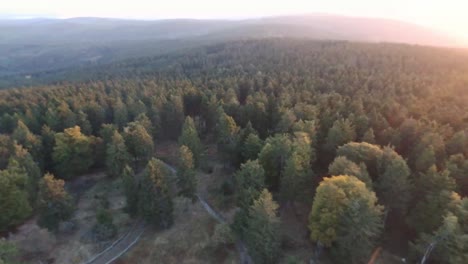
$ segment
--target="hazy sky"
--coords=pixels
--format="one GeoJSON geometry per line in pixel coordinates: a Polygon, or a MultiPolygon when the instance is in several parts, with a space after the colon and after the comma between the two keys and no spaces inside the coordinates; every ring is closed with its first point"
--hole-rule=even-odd
{"type": "Polygon", "coordinates": [[[468,0],[333,0],[231,0],[227,1],[219,0],[120,0],[3,0],[0,6],[0,14],[9,14],[29,16],[53,16],[66,18],[70,17],[87,16],[125,18],[157,19],[164,18],[243,18],[274,15],[317,13],[326,13],[359,16],[382,17],[403,20],[435,28],[463,38],[468,42],[468,0]]]}

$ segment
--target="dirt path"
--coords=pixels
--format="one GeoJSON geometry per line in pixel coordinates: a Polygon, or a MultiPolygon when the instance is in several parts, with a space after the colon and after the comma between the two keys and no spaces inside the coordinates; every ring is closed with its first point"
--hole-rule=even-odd
{"type": "MultiPolygon", "coordinates": [[[[109,247],[86,262],[82,264],[109,264],[116,260],[123,255],[132,247],[137,243],[143,233],[144,233],[145,227],[144,223],[142,221],[138,221],[136,225],[125,235],[117,240],[109,247]]],[[[239,254],[241,264],[251,264],[253,263],[247,251],[245,244],[240,240],[236,240],[236,247],[239,254]]],[[[211,215],[217,222],[222,223],[226,223],[223,217],[210,206],[201,196],[197,195],[197,197],[200,202],[209,215],[211,215]]],[[[168,164],[165,163],[167,167],[172,173],[176,174],[176,169],[168,164]]]]}
{"type": "MultiPolygon", "coordinates": [[[[248,254],[247,249],[244,243],[239,239],[235,242],[238,253],[239,251],[240,263],[243,264],[252,264],[253,262],[248,254]]],[[[206,211],[215,219],[220,223],[221,223],[225,224],[226,222],[221,215],[214,210],[205,200],[198,195],[196,195],[198,199],[203,206],[206,211]]]]}
{"type": "Polygon", "coordinates": [[[118,239],[111,245],[103,251],[96,255],[92,258],[82,264],[109,264],[116,260],[124,254],[133,246],[137,243],[143,233],[145,229],[145,225],[144,225],[143,221],[138,221],[125,235],[118,239]]]}

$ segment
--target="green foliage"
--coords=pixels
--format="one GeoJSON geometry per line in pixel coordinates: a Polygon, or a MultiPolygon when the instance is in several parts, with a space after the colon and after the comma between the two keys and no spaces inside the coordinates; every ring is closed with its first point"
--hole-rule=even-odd
{"type": "Polygon", "coordinates": [[[173,203],[171,194],[169,190],[168,182],[169,172],[164,163],[159,160],[153,158],[148,163],[143,174],[139,191],[138,204],[138,212],[140,216],[150,224],[159,229],[165,229],[169,227],[173,224],[173,203]]]}
{"type": "Polygon", "coordinates": [[[180,145],[184,145],[188,147],[192,153],[193,155],[194,164],[195,166],[199,166],[201,161],[202,151],[203,151],[202,146],[202,144],[199,138],[198,133],[193,120],[189,115],[185,120],[182,130],[181,136],[180,136],[178,141],[180,145]]]}
{"type": "Polygon", "coordinates": [[[32,209],[28,199],[28,194],[24,188],[27,181],[27,175],[24,173],[19,173],[15,171],[7,170],[2,170],[0,173],[0,230],[3,231],[22,222],[32,213],[32,209]]]}
{"type": "Polygon", "coordinates": [[[138,123],[132,122],[125,128],[124,133],[125,142],[127,147],[128,151],[133,158],[136,165],[141,165],[146,163],[150,160],[153,155],[154,149],[154,143],[152,137],[142,125],[138,123]]]}
{"type": "MultiPolygon", "coordinates": [[[[458,217],[452,213],[448,212],[444,217],[442,223],[439,228],[432,233],[422,233],[416,241],[410,245],[411,252],[411,256],[414,261],[419,261],[424,259],[428,262],[441,263],[466,263],[468,260],[468,226],[458,217]]],[[[464,211],[464,216],[468,216],[468,211],[464,211]]]]}
{"type": "Polygon", "coordinates": [[[18,254],[18,250],[15,245],[7,241],[3,238],[1,238],[0,241],[0,264],[11,264],[16,263],[15,260],[18,254]]]}
{"type": "Polygon", "coordinates": [[[124,139],[117,131],[114,134],[110,143],[107,147],[106,156],[106,161],[107,173],[112,176],[116,177],[121,175],[125,167],[129,164],[130,160],[130,156],[127,150],[124,139]]]}
{"type": "Polygon", "coordinates": [[[309,228],[311,232],[311,239],[320,244],[330,248],[337,262],[348,263],[361,263],[367,260],[375,244],[375,240],[380,234],[382,226],[382,206],[377,205],[377,198],[375,194],[367,189],[364,183],[353,176],[333,176],[322,181],[317,189],[309,219],[309,228]]]}
{"type": "Polygon", "coordinates": [[[20,120],[19,120],[16,128],[13,132],[11,138],[15,140],[17,144],[21,145],[28,150],[28,151],[33,157],[37,161],[41,163],[43,162],[42,145],[41,138],[33,134],[25,124],[20,120]]]}
{"type": "Polygon", "coordinates": [[[395,209],[405,213],[410,197],[411,186],[410,185],[409,179],[411,172],[403,158],[399,155],[390,147],[384,147],[382,155],[378,161],[379,176],[375,184],[375,189],[380,203],[384,204],[387,210],[391,210],[395,209]]]}
{"type": "Polygon", "coordinates": [[[333,155],[336,153],[336,149],[344,144],[349,143],[347,142],[355,141],[357,136],[354,125],[352,123],[349,119],[339,119],[334,122],[332,127],[329,129],[324,147],[326,151],[331,155],[333,155]]]}
{"type": "Polygon", "coordinates": [[[67,179],[86,172],[94,162],[92,155],[91,142],[89,138],[81,133],[80,127],[76,126],[67,129],[62,133],[57,133],[55,137],[55,144],[52,155],[55,165],[55,169],[60,177],[67,179]]]}
{"type": "Polygon", "coordinates": [[[127,165],[128,166],[125,166],[121,175],[122,179],[122,184],[126,199],[126,211],[132,216],[136,216],[138,212],[138,200],[139,192],[138,185],[136,177],[132,168],[127,165]]]}
{"type": "Polygon", "coordinates": [[[280,244],[281,246],[280,236],[278,230],[280,224],[280,220],[277,215],[278,206],[272,197],[271,193],[264,189],[259,196],[250,207],[245,236],[245,242],[249,251],[249,253],[255,263],[276,263],[280,253],[280,244]]]}
{"type": "Polygon", "coordinates": [[[196,175],[194,169],[194,162],[192,153],[188,147],[183,144],[179,149],[179,165],[177,173],[177,183],[179,190],[179,194],[192,199],[194,202],[196,198],[195,194],[197,190],[197,182],[196,175]]]}
{"type": "Polygon", "coordinates": [[[102,208],[97,211],[96,217],[97,223],[94,225],[93,230],[93,234],[95,238],[99,241],[104,240],[108,240],[116,236],[117,232],[117,228],[113,222],[113,220],[112,213],[107,209],[102,208]]]}
{"type": "Polygon", "coordinates": [[[11,173],[23,175],[27,176],[24,186],[25,191],[28,193],[30,203],[33,204],[36,200],[38,191],[37,186],[38,182],[41,177],[41,171],[38,165],[34,160],[27,150],[18,145],[14,145],[14,154],[10,157],[8,164],[8,169],[11,173]]]}
{"type": "Polygon", "coordinates": [[[371,190],[373,189],[372,181],[369,176],[367,170],[366,165],[363,163],[360,164],[360,166],[343,156],[338,156],[330,165],[328,169],[328,173],[333,176],[344,175],[354,176],[366,184],[366,187],[371,190]]]}
{"type": "Polygon", "coordinates": [[[218,147],[219,151],[223,154],[223,158],[228,162],[233,165],[237,165],[239,162],[239,151],[238,147],[239,139],[239,128],[236,123],[232,117],[228,115],[220,108],[218,111],[218,119],[217,123],[216,132],[218,147]]]}
{"type": "Polygon", "coordinates": [[[280,193],[283,201],[290,202],[300,198],[305,201],[305,195],[312,184],[312,171],[310,167],[311,157],[310,139],[307,133],[301,132],[296,132],[294,140],[292,144],[291,154],[286,161],[283,174],[280,180],[280,193]]]}
{"type": "Polygon", "coordinates": [[[376,179],[378,171],[377,166],[378,161],[383,153],[381,148],[377,145],[375,145],[364,142],[359,143],[355,142],[351,142],[338,148],[337,152],[337,156],[343,156],[357,164],[363,163],[365,164],[372,179],[376,179]]]}
{"type": "Polygon", "coordinates": [[[236,233],[238,235],[242,237],[245,235],[245,229],[247,225],[249,210],[250,207],[253,203],[260,195],[265,186],[265,172],[262,166],[259,164],[258,160],[250,160],[240,166],[240,170],[236,172],[234,179],[236,194],[236,203],[240,210],[236,213],[233,225],[233,229],[236,233]]]}
{"type": "Polygon", "coordinates": [[[280,181],[283,176],[285,166],[291,152],[291,141],[287,135],[283,134],[278,134],[273,137],[267,138],[264,146],[261,151],[259,155],[259,162],[264,168],[266,177],[265,181],[267,185],[273,190],[278,190],[280,186],[280,181]]]}
{"type": "Polygon", "coordinates": [[[242,151],[241,154],[244,161],[253,160],[257,159],[260,152],[263,147],[263,141],[255,134],[249,134],[245,140],[245,141],[242,147],[242,151]]]}
{"type": "Polygon", "coordinates": [[[59,179],[55,179],[53,175],[49,174],[45,174],[39,184],[39,192],[38,207],[39,215],[38,224],[50,230],[57,230],[60,222],[68,220],[72,215],[74,211],[73,199],[71,197],[64,188],[65,181],[59,179]]]}
{"type": "Polygon", "coordinates": [[[417,233],[429,233],[436,229],[441,223],[443,219],[442,218],[449,208],[449,204],[458,196],[453,191],[455,188],[455,183],[447,171],[441,171],[440,173],[434,165],[424,174],[420,174],[416,182],[415,187],[416,187],[414,195],[417,199],[414,206],[409,215],[408,221],[411,227],[415,229],[417,233]]]}

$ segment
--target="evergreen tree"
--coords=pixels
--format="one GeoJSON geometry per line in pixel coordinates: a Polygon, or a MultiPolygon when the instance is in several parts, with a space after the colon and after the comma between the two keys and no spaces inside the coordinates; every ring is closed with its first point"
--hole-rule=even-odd
{"type": "Polygon", "coordinates": [[[18,145],[14,145],[14,154],[10,157],[8,165],[8,170],[12,173],[22,175],[26,175],[26,181],[24,185],[24,188],[28,194],[29,201],[32,205],[36,201],[38,188],[38,182],[41,177],[41,172],[39,167],[27,150],[18,145]]]}
{"type": "Polygon", "coordinates": [[[196,197],[197,183],[196,175],[194,169],[194,165],[193,156],[190,150],[187,146],[183,145],[179,148],[179,167],[177,173],[178,179],[177,177],[177,182],[179,190],[179,194],[192,199],[194,201],[196,197]]]}
{"type": "Polygon", "coordinates": [[[365,133],[362,138],[361,141],[364,142],[371,144],[376,144],[376,138],[375,140],[374,130],[371,128],[369,128],[365,133]]]}
{"type": "Polygon", "coordinates": [[[282,135],[278,134],[273,137],[267,138],[266,142],[259,155],[259,162],[263,167],[265,171],[266,179],[266,184],[273,190],[278,190],[280,186],[280,182],[283,175],[286,164],[291,152],[291,141],[287,135],[282,135]]]}
{"type": "Polygon", "coordinates": [[[111,176],[120,176],[124,169],[130,161],[130,157],[125,144],[124,138],[116,131],[112,138],[112,142],[107,146],[106,157],[106,161],[107,173],[111,176]]]}
{"type": "Polygon", "coordinates": [[[44,176],[39,184],[39,194],[38,205],[39,215],[38,224],[43,227],[45,227],[50,230],[56,230],[58,227],[60,222],[69,219],[72,215],[74,210],[73,201],[70,195],[66,191],[64,187],[65,182],[60,179],[55,179],[53,175],[49,174],[44,175],[44,176]]]}
{"type": "Polygon", "coordinates": [[[118,128],[113,124],[102,124],[101,128],[99,132],[99,136],[103,139],[104,145],[107,147],[110,142],[111,142],[115,132],[118,132],[118,128]]]}
{"type": "Polygon", "coordinates": [[[30,204],[28,201],[28,193],[21,187],[25,185],[28,177],[24,174],[18,174],[13,171],[7,170],[2,170],[0,173],[0,230],[3,231],[24,221],[33,212],[30,204]]]}
{"type": "Polygon", "coordinates": [[[260,195],[265,186],[265,172],[264,170],[257,160],[250,160],[241,165],[240,169],[236,173],[234,178],[236,193],[236,203],[240,210],[236,213],[233,226],[234,231],[242,238],[245,234],[245,229],[247,225],[247,221],[250,207],[253,203],[260,195]]]}
{"type": "Polygon", "coordinates": [[[295,132],[296,137],[293,142],[290,156],[287,158],[280,184],[280,191],[283,201],[288,203],[294,201],[299,198],[305,198],[306,189],[310,187],[312,182],[311,174],[312,176],[312,171],[310,167],[311,153],[310,140],[307,133],[300,132],[295,132]]]}
{"type": "Polygon", "coordinates": [[[417,233],[429,233],[435,230],[441,223],[443,219],[442,218],[448,210],[448,206],[454,199],[455,182],[449,175],[448,171],[441,171],[440,173],[434,165],[425,173],[420,175],[415,184],[414,196],[416,199],[414,207],[410,212],[408,217],[408,221],[411,227],[415,229],[417,233]]]}
{"type": "Polygon", "coordinates": [[[28,150],[28,151],[33,157],[36,161],[42,164],[43,160],[42,145],[41,138],[33,134],[25,124],[20,120],[19,120],[16,128],[11,136],[11,138],[28,150]]]}
{"type": "MultiPolygon", "coordinates": [[[[410,247],[412,255],[412,259],[422,264],[429,263],[466,263],[468,260],[468,226],[464,226],[463,220],[450,212],[444,216],[441,226],[432,233],[425,233],[421,234],[415,243],[411,243],[410,247]]],[[[468,214],[466,210],[464,217],[468,214]]]]}
{"type": "Polygon", "coordinates": [[[327,135],[325,144],[324,146],[325,150],[331,157],[335,155],[337,148],[349,142],[356,140],[356,133],[355,128],[351,121],[347,119],[339,119],[334,122],[332,127],[329,130],[327,135]]]}
{"type": "Polygon", "coordinates": [[[13,243],[9,242],[4,238],[0,238],[0,264],[10,264],[17,263],[13,260],[15,260],[18,254],[18,250],[13,243]]]}
{"type": "Polygon", "coordinates": [[[226,114],[221,107],[218,111],[217,133],[217,137],[218,149],[222,154],[225,161],[232,165],[237,166],[240,160],[239,157],[239,148],[238,150],[239,142],[239,128],[236,123],[232,117],[226,114]]]}
{"type": "Polygon", "coordinates": [[[66,129],[63,133],[57,133],[55,137],[55,144],[52,155],[56,170],[60,177],[69,178],[86,172],[94,162],[92,155],[91,142],[89,138],[81,133],[80,127],[76,126],[75,127],[66,129]]]}
{"type": "Polygon", "coordinates": [[[136,216],[138,212],[138,203],[139,189],[137,179],[133,170],[129,165],[125,166],[121,175],[122,179],[123,189],[125,193],[126,199],[126,211],[132,216],[136,216]]]}
{"type": "Polygon", "coordinates": [[[281,243],[280,236],[278,232],[280,220],[277,216],[278,205],[274,202],[271,194],[265,189],[264,189],[250,207],[245,237],[245,241],[250,254],[254,262],[260,264],[265,263],[276,263],[278,259],[281,243]]]}
{"type": "Polygon", "coordinates": [[[173,223],[173,203],[168,184],[168,175],[169,173],[164,163],[159,160],[153,158],[148,163],[144,171],[139,192],[138,205],[138,211],[142,218],[157,228],[162,229],[170,227],[173,223]]]}
{"type": "Polygon", "coordinates": [[[382,156],[378,161],[379,175],[375,185],[375,189],[380,202],[385,206],[387,212],[391,210],[398,210],[405,215],[410,197],[410,190],[411,188],[409,180],[411,172],[403,158],[399,155],[390,147],[384,147],[382,156]]]}
{"type": "Polygon", "coordinates": [[[141,124],[136,123],[132,122],[125,128],[124,132],[124,136],[126,144],[128,151],[133,158],[136,166],[139,165],[144,164],[150,160],[153,155],[154,149],[154,143],[152,137],[141,124]]]}
{"type": "Polygon", "coordinates": [[[190,116],[187,116],[183,125],[181,135],[178,140],[180,145],[184,145],[189,148],[193,155],[194,164],[195,166],[199,166],[201,161],[202,149],[202,144],[199,138],[198,133],[193,120],[190,116]]]}
{"type": "Polygon", "coordinates": [[[113,113],[113,124],[114,124],[120,129],[121,129],[126,125],[129,120],[129,116],[127,108],[120,98],[119,97],[112,107],[113,113]]]}
{"type": "Polygon", "coordinates": [[[55,145],[55,132],[50,129],[51,128],[46,125],[44,125],[41,130],[41,134],[43,149],[44,170],[47,171],[51,171],[53,168],[53,159],[52,157],[53,149],[55,145]]]}
{"type": "Polygon", "coordinates": [[[244,161],[253,160],[257,159],[260,152],[263,147],[263,141],[255,134],[249,134],[245,140],[245,141],[242,147],[242,153],[241,151],[242,158],[244,161]]]}

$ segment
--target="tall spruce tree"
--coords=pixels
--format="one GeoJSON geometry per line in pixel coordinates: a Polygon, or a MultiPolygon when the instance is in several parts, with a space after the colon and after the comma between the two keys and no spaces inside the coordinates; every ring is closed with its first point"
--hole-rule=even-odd
{"type": "Polygon", "coordinates": [[[164,163],[157,159],[153,158],[148,163],[144,171],[139,192],[138,205],[138,211],[140,216],[148,223],[159,229],[165,229],[169,227],[173,224],[173,205],[172,196],[169,189],[168,182],[169,171],[164,163]]]}

